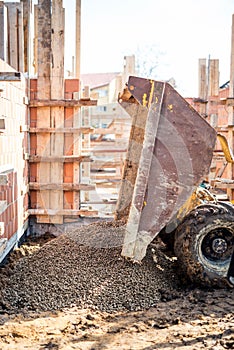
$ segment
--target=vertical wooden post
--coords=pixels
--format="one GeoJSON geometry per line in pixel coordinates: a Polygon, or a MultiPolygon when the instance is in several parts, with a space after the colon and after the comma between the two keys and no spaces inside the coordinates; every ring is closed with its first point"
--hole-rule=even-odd
{"type": "MultiPolygon", "coordinates": [[[[37,8],[37,32],[38,36],[37,51],[37,58],[38,62],[37,66],[38,76],[38,86],[37,99],[50,100],[51,96],[50,82],[51,66],[51,0],[39,0],[37,8]]],[[[37,135],[37,155],[43,157],[50,156],[50,133],[41,133],[37,135]]],[[[37,128],[51,128],[50,117],[50,107],[42,107],[37,110],[37,128]]],[[[50,164],[42,162],[38,164],[38,171],[37,178],[39,183],[50,183],[50,164]]],[[[40,190],[40,192],[37,199],[39,208],[49,208],[50,202],[50,194],[48,190],[40,190]]],[[[43,217],[38,216],[36,221],[45,223],[50,221],[49,216],[43,217]]]]}
{"type": "Polygon", "coordinates": [[[219,60],[217,59],[212,59],[210,60],[209,71],[209,83],[208,92],[208,96],[218,96],[219,92],[219,60]]]}
{"type": "MultiPolygon", "coordinates": [[[[201,100],[206,101],[208,97],[207,94],[207,74],[206,63],[206,59],[199,59],[199,70],[198,84],[199,88],[198,95],[201,100]]],[[[202,103],[204,104],[201,104],[201,109],[200,113],[203,115],[205,115],[207,113],[206,108],[206,104],[202,103]]]]}
{"type": "MultiPolygon", "coordinates": [[[[52,30],[51,54],[52,59],[51,78],[51,99],[64,99],[64,36],[65,16],[64,9],[62,6],[63,0],[52,0],[52,19],[51,26],[52,30]]],[[[64,133],[51,134],[51,156],[63,156],[64,152],[64,133]]],[[[51,107],[51,127],[58,128],[64,127],[64,107],[51,107]]],[[[63,183],[63,163],[59,162],[51,162],[51,174],[50,178],[52,183],[61,184],[63,183]]],[[[52,190],[50,196],[50,209],[63,210],[63,191],[61,190],[52,190]]],[[[51,216],[51,222],[61,224],[63,223],[63,216],[51,216]]]]}
{"type": "MultiPolygon", "coordinates": [[[[75,77],[80,80],[80,52],[81,24],[81,0],[76,0],[76,44],[75,67],[75,77]]],[[[73,152],[77,155],[81,153],[81,136],[77,134],[74,134],[73,152]]],[[[73,124],[74,127],[80,127],[81,125],[81,112],[80,108],[75,107],[74,109],[73,124]]],[[[73,177],[74,183],[79,183],[80,181],[80,172],[81,164],[74,163],[73,166],[73,177]]],[[[80,207],[80,193],[75,192],[73,197],[74,201],[73,206],[74,204],[74,209],[79,209],[80,207]]]]}
{"type": "Polygon", "coordinates": [[[22,0],[23,4],[23,23],[24,43],[24,70],[30,74],[31,70],[31,33],[30,35],[31,30],[30,25],[31,25],[31,21],[30,21],[32,9],[32,4],[31,0],[22,0]]]}
{"type": "Polygon", "coordinates": [[[33,45],[34,53],[33,51],[34,57],[34,74],[36,75],[38,72],[38,6],[36,5],[34,5],[34,47],[33,45]]]}
{"type": "Polygon", "coordinates": [[[23,55],[24,50],[23,29],[23,3],[6,3],[8,10],[8,20],[9,42],[9,64],[14,68],[19,71],[24,72],[24,53],[23,55]]]}
{"type": "Polygon", "coordinates": [[[79,79],[80,79],[80,46],[81,28],[81,0],[76,0],[76,62],[75,77],[79,79]]]}
{"type": "MultiPolygon", "coordinates": [[[[90,164],[91,163],[87,162],[83,164],[83,174],[82,183],[89,183],[90,179],[90,164]]],[[[88,127],[90,127],[90,111],[89,107],[84,107],[83,112],[83,126],[88,127]]],[[[90,150],[90,134],[85,134],[84,137],[84,145],[83,145],[85,149],[90,150]]],[[[83,98],[87,99],[90,98],[90,91],[89,86],[84,86],[84,89],[83,98]]],[[[90,199],[89,192],[85,192],[84,195],[84,200],[87,201],[90,199]]]]}
{"type": "Polygon", "coordinates": [[[5,6],[3,1],[0,1],[0,29],[1,27],[0,34],[0,58],[7,63],[8,63],[8,36],[7,17],[7,7],[5,6]]]}

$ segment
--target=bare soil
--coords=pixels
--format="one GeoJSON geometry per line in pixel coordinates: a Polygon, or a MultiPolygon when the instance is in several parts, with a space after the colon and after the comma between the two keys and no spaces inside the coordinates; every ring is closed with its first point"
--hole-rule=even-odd
{"type": "Polygon", "coordinates": [[[220,289],[200,288],[186,281],[179,274],[176,260],[162,243],[158,241],[151,245],[141,265],[131,263],[121,257],[121,247],[124,229],[119,223],[97,223],[69,232],[56,238],[46,235],[36,239],[31,239],[12,253],[7,263],[0,271],[0,349],[28,349],[32,350],[43,349],[80,349],[84,350],[113,349],[131,350],[170,349],[234,349],[234,289],[220,289]]]}

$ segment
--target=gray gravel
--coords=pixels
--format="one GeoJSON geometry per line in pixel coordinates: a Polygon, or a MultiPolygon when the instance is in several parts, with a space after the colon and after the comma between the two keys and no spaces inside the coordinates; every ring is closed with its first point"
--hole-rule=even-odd
{"type": "Polygon", "coordinates": [[[2,286],[1,295],[0,312],[14,312],[22,310],[42,311],[55,310],[76,305],[83,308],[91,308],[109,312],[127,310],[133,311],[147,309],[156,304],[161,298],[164,292],[170,293],[178,284],[173,262],[161,251],[156,249],[157,262],[153,256],[151,248],[141,264],[134,264],[121,257],[121,246],[123,238],[124,227],[115,222],[111,223],[100,222],[68,232],[47,243],[33,254],[18,260],[8,277],[4,287],[2,286]]]}

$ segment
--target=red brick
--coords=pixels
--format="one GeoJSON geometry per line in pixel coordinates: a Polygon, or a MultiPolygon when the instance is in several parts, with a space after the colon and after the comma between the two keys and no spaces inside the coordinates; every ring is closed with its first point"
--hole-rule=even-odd
{"type": "Polygon", "coordinates": [[[71,163],[64,163],[64,174],[63,172],[64,176],[63,181],[65,183],[72,183],[73,181],[73,164],[71,163]]]}
{"type": "Polygon", "coordinates": [[[73,192],[69,191],[65,192],[64,193],[64,209],[73,209],[73,192]]]}
{"type": "Polygon", "coordinates": [[[36,127],[37,125],[37,109],[36,107],[32,107],[31,109],[30,107],[30,127],[36,127]]]}
{"type": "Polygon", "coordinates": [[[73,134],[65,134],[64,137],[64,154],[67,155],[73,155],[73,144],[74,140],[73,138],[73,134]]]}
{"type": "Polygon", "coordinates": [[[72,92],[76,92],[80,91],[80,86],[79,79],[65,79],[65,85],[64,89],[65,93],[72,92]]]}
{"type": "Polygon", "coordinates": [[[30,154],[32,155],[36,155],[37,153],[37,139],[36,134],[31,134],[30,139],[30,154]]]}
{"type": "Polygon", "coordinates": [[[30,99],[33,100],[37,99],[37,79],[30,79],[30,99]]]}
{"type": "Polygon", "coordinates": [[[37,164],[35,163],[31,163],[30,168],[30,182],[37,182],[37,164]]]}
{"type": "Polygon", "coordinates": [[[67,107],[66,109],[65,107],[64,122],[64,126],[67,127],[73,127],[74,110],[72,107],[71,107],[67,107]]]}
{"type": "Polygon", "coordinates": [[[37,191],[32,191],[34,190],[30,191],[30,196],[31,208],[33,209],[37,208],[37,191]]]}

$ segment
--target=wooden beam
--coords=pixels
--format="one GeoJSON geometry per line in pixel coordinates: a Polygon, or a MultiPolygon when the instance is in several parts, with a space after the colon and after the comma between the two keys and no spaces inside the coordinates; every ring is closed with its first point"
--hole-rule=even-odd
{"type": "MultiPolygon", "coordinates": [[[[51,68],[52,64],[51,59],[51,0],[39,0],[36,13],[37,17],[36,27],[37,39],[37,77],[38,75],[37,84],[37,98],[40,100],[51,100],[51,68]]],[[[50,156],[50,134],[39,134],[37,137],[37,154],[42,158],[50,156]]],[[[51,126],[50,119],[50,107],[46,105],[37,110],[37,127],[42,128],[51,126]]],[[[43,162],[37,166],[37,178],[40,183],[51,183],[50,174],[50,165],[43,162]]],[[[45,191],[37,193],[37,204],[39,208],[50,207],[50,195],[49,191],[45,191]]],[[[37,221],[40,223],[51,223],[50,217],[46,217],[37,217],[37,221]]]]}
{"type": "Polygon", "coordinates": [[[198,95],[200,99],[205,100],[207,99],[207,81],[206,64],[206,59],[199,59],[199,90],[198,95]]]}
{"type": "Polygon", "coordinates": [[[118,203],[117,202],[117,200],[107,200],[103,199],[102,201],[89,201],[81,202],[81,205],[85,205],[100,204],[106,204],[110,205],[118,203]]]}
{"type": "Polygon", "coordinates": [[[90,157],[91,156],[52,156],[44,155],[46,156],[34,155],[36,156],[32,155],[29,158],[29,162],[38,163],[42,163],[61,162],[65,163],[74,162],[88,162],[92,161],[90,157]]]}
{"type": "Polygon", "coordinates": [[[89,134],[91,130],[92,132],[93,130],[94,129],[89,127],[71,128],[60,128],[62,127],[56,128],[41,128],[33,127],[35,128],[30,128],[29,131],[31,133],[74,133],[89,134]]]}
{"type": "Polygon", "coordinates": [[[81,42],[80,44],[81,34],[81,0],[76,0],[76,23],[75,27],[76,39],[76,45],[75,50],[76,48],[76,53],[75,58],[76,56],[75,64],[76,62],[75,68],[75,72],[76,78],[80,79],[80,50],[81,42]]]}
{"type": "Polygon", "coordinates": [[[7,13],[7,8],[2,0],[1,2],[0,0],[0,21],[1,25],[0,36],[0,59],[1,59],[7,63],[8,63],[8,32],[7,13]]]}
{"type": "Polygon", "coordinates": [[[92,134],[104,135],[109,134],[116,134],[116,129],[110,128],[112,129],[104,128],[96,128],[95,130],[95,127],[92,131],[92,134]]]}
{"type": "Polygon", "coordinates": [[[208,95],[211,96],[218,96],[219,92],[219,60],[217,59],[210,59],[209,70],[209,86],[208,95]]]}
{"type": "Polygon", "coordinates": [[[90,100],[84,99],[74,100],[70,100],[60,99],[62,100],[56,99],[43,99],[39,99],[37,100],[31,100],[29,104],[29,107],[73,107],[92,106],[96,106],[97,104],[97,100],[90,100]]]}
{"type": "Polygon", "coordinates": [[[55,99],[62,100],[64,97],[64,39],[65,17],[65,12],[63,6],[63,0],[52,0],[52,7],[51,28],[51,56],[52,60],[51,75],[51,100],[55,99]]]}
{"type": "MultiPolygon", "coordinates": [[[[65,15],[62,0],[52,0],[51,38],[51,55],[52,59],[51,76],[51,99],[64,99],[64,39],[65,15]]],[[[53,133],[50,135],[51,139],[51,156],[63,156],[64,148],[64,133],[53,133]]],[[[56,106],[51,108],[51,127],[56,128],[64,128],[64,107],[56,106]]],[[[62,210],[64,205],[63,195],[63,191],[57,187],[57,188],[50,192],[50,209],[62,210]]],[[[63,163],[56,161],[51,163],[50,167],[51,169],[51,183],[63,183],[63,163]]],[[[54,216],[52,221],[58,223],[63,223],[63,217],[56,215],[56,221],[54,216]]]]}
{"type": "Polygon", "coordinates": [[[97,149],[93,148],[92,151],[92,153],[114,153],[127,152],[127,149],[126,148],[122,149],[106,149],[108,148],[102,149],[97,149]]]}
{"type": "Polygon", "coordinates": [[[29,185],[30,190],[54,190],[73,191],[90,191],[95,190],[95,185],[84,184],[62,183],[46,183],[30,182],[29,185]]]}
{"type": "Polygon", "coordinates": [[[94,161],[93,161],[92,165],[92,169],[98,169],[109,168],[113,168],[118,167],[122,165],[122,163],[119,159],[119,161],[104,161],[96,160],[94,161]]]}
{"type": "Polygon", "coordinates": [[[28,212],[29,215],[46,216],[66,216],[64,215],[71,216],[87,216],[89,217],[96,216],[98,215],[98,211],[94,210],[81,210],[65,209],[61,210],[45,209],[29,209],[28,212]]]}
{"type": "Polygon", "coordinates": [[[24,72],[24,46],[23,23],[23,2],[19,3],[15,2],[14,3],[4,2],[8,9],[8,35],[9,41],[8,45],[9,51],[9,64],[15,69],[19,71],[24,72]]]}

